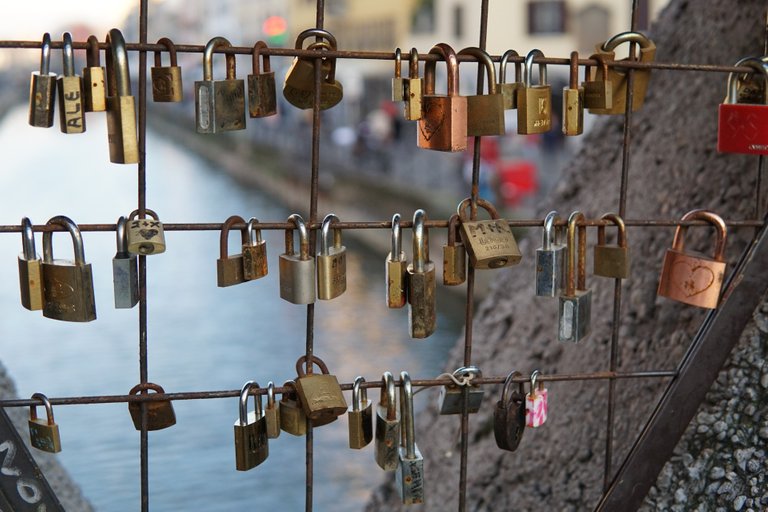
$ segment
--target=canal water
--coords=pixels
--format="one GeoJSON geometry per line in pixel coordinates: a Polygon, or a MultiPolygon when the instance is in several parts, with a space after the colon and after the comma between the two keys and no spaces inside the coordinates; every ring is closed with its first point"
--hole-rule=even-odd
{"type": "MultiPolygon", "coordinates": [[[[149,379],[170,392],[239,389],[246,380],[282,382],[295,376],[295,361],[304,351],[306,308],[279,299],[277,263],[284,241],[283,232],[265,231],[271,272],[263,279],[228,288],[216,287],[216,262],[219,252],[219,232],[166,232],[167,253],[148,257],[149,379]]],[[[139,381],[138,350],[138,308],[117,311],[113,305],[111,261],[115,251],[114,232],[84,232],[86,261],[92,263],[98,320],[84,324],[58,322],[22,308],[19,299],[16,257],[22,248],[19,234],[0,234],[0,359],[16,382],[21,397],[40,392],[52,397],[124,394],[139,381]]],[[[270,442],[268,461],[247,473],[234,470],[233,424],[238,411],[236,398],[175,402],[177,426],[149,434],[150,508],[160,511],[304,510],[304,439],[284,434],[270,442]]],[[[0,147],[3,151],[0,222],[15,225],[26,215],[37,225],[61,213],[80,223],[110,223],[134,209],[137,190],[135,165],[123,166],[109,163],[104,117],[91,115],[84,135],[64,135],[55,127],[47,130],[28,127],[25,106],[11,110],[0,122],[0,147]]],[[[343,383],[359,375],[378,380],[382,372],[408,370],[415,379],[438,376],[462,325],[461,305],[444,294],[438,294],[439,330],[425,341],[410,340],[407,331],[407,310],[388,310],[384,302],[384,254],[372,254],[347,238],[348,292],[333,301],[319,301],[316,306],[315,351],[343,383]]],[[[98,511],[136,511],[140,509],[139,433],[135,431],[125,404],[57,406],[54,414],[60,427],[63,451],[57,455],[98,511]]],[[[233,213],[266,221],[283,221],[291,213],[257,190],[244,189],[210,164],[163,139],[161,135],[151,132],[148,141],[147,204],[166,222],[221,222],[233,213]]],[[[384,474],[374,462],[372,445],[360,451],[348,449],[346,417],[315,431],[315,509],[321,511],[360,511],[374,486],[395,473],[384,474]]],[[[68,236],[57,233],[53,238],[54,257],[70,259],[73,254],[68,236]]],[[[416,396],[417,409],[436,396],[433,390],[416,396]]],[[[42,239],[37,235],[38,252],[42,254],[42,239]]]]}

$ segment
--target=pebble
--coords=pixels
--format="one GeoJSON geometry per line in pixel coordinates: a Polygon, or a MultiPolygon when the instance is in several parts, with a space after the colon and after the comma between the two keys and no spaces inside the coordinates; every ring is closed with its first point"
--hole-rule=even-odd
{"type": "MultiPolygon", "coordinates": [[[[727,428],[727,424],[723,421],[722,420],[718,420],[718,421],[714,423],[713,428],[716,433],[721,433],[725,432],[727,428]]],[[[768,429],[766,429],[767,433],[767,437],[768,435],[768,429]]]]}
{"type": "Polygon", "coordinates": [[[687,495],[684,489],[682,488],[678,488],[675,492],[675,501],[678,503],[686,503],[687,501],[687,495]]]}
{"type": "Polygon", "coordinates": [[[741,495],[734,499],[733,503],[733,507],[736,512],[741,511],[746,501],[747,497],[743,495],[741,495]]]}
{"type": "Polygon", "coordinates": [[[746,469],[751,473],[757,473],[760,469],[760,463],[757,459],[752,459],[748,461],[746,465],[746,469]]]}
{"type": "Polygon", "coordinates": [[[711,479],[716,480],[723,478],[725,475],[725,470],[721,467],[717,467],[717,466],[712,468],[709,475],[711,479]]]}

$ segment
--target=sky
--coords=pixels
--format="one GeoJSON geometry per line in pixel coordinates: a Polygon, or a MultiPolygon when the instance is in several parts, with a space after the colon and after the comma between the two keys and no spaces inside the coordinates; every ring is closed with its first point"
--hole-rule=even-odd
{"type": "Polygon", "coordinates": [[[2,8],[2,18],[0,18],[0,40],[39,40],[44,32],[50,32],[55,39],[58,33],[80,23],[92,25],[96,34],[105,34],[112,27],[122,22],[130,8],[138,4],[138,0],[71,0],[67,1],[55,0],[4,0],[2,8]]]}

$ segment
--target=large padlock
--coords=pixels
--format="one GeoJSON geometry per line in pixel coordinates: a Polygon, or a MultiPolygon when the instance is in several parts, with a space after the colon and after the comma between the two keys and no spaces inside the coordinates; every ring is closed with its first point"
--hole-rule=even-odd
{"type": "Polygon", "coordinates": [[[505,134],[504,100],[496,82],[496,76],[494,64],[487,52],[477,47],[468,47],[460,51],[458,55],[471,55],[477,58],[478,66],[485,66],[486,72],[488,94],[480,94],[467,96],[467,136],[493,136],[505,134]]]}
{"type": "Polygon", "coordinates": [[[162,66],[161,61],[161,51],[154,51],[154,65],[151,69],[153,102],[181,102],[183,99],[183,91],[181,67],[178,66],[175,46],[169,38],[163,37],[157,41],[157,45],[163,45],[168,50],[170,61],[170,66],[162,66]]]}
{"type": "Polygon", "coordinates": [[[78,227],[70,218],[63,216],[57,216],[50,219],[46,225],[48,230],[43,233],[43,261],[41,267],[43,278],[43,315],[49,318],[66,321],[83,322],[91,321],[96,319],[92,270],[91,265],[85,262],[85,257],[82,237],[78,227]],[[55,226],[63,227],[68,231],[72,239],[74,248],[74,261],[64,260],[57,260],[53,259],[52,240],[53,231],[49,230],[55,226]]]}
{"type": "Polygon", "coordinates": [[[585,68],[585,80],[582,85],[584,90],[584,107],[590,109],[590,113],[595,109],[611,109],[613,104],[613,87],[610,81],[610,74],[607,62],[607,56],[600,54],[594,54],[590,56],[590,60],[596,60],[601,68],[600,79],[596,76],[598,75],[596,66],[593,73],[590,67],[585,68]]]}
{"type": "Polygon", "coordinates": [[[513,451],[517,449],[525,431],[526,421],[526,410],[524,384],[520,382],[516,391],[512,389],[515,378],[522,378],[522,373],[513,370],[505,379],[501,398],[496,404],[494,411],[494,435],[497,446],[502,450],[513,451]]]}
{"type": "Polygon", "coordinates": [[[466,278],[466,249],[463,242],[457,241],[460,219],[458,214],[453,214],[449,219],[447,242],[443,247],[443,284],[450,286],[459,285],[465,282],[466,278]]]}
{"type": "Polygon", "coordinates": [[[261,230],[256,228],[259,221],[254,216],[248,220],[247,228],[248,242],[242,246],[243,268],[243,275],[246,280],[253,280],[261,278],[268,274],[268,265],[266,241],[262,239],[261,230]]]}
{"type": "Polygon", "coordinates": [[[245,129],[245,102],[244,81],[236,78],[236,59],[234,54],[228,52],[225,57],[226,63],[226,80],[213,80],[213,52],[219,48],[230,48],[232,44],[224,37],[215,37],[206,44],[203,59],[203,81],[195,81],[196,133],[210,134],[245,129]]]}
{"type": "Polygon", "coordinates": [[[329,374],[326,364],[318,357],[313,355],[310,362],[306,356],[302,356],[297,360],[296,367],[297,372],[296,387],[298,396],[307,417],[313,422],[313,426],[320,426],[331,422],[347,411],[347,404],[336,376],[329,374]],[[322,374],[312,373],[310,366],[316,364],[320,369],[322,374]]]}
{"type": "Polygon", "coordinates": [[[386,259],[385,263],[387,306],[390,308],[400,308],[405,305],[407,298],[407,262],[405,253],[402,249],[402,233],[400,225],[400,213],[395,213],[392,218],[391,243],[391,249],[386,259]]]}
{"type": "Polygon", "coordinates": [[[258,118],[271,116],[277,114],[277,108],[275,75],[271,68],[269,55],[262,54],[261,51],[268,48],[267,44],[263,41],[257,41],[254,46],[252,52],[252,67],[253,73],[247,76],[248,84],[248,94],[249,116],[252,118],[258,118]],[[260,68],[260,56],[263,63],[263,72],[260,68]]]}
{"type": "Polygon", "coordinates": [[[34,393],[31,398],[41,401],[46,410],[46,419],[38,419],[35,405],[30,405],[30,414],[28,423],[31,445],[40,450],[53,453],[61,452],[61,444],[59,426],[55,423],[52,405],[46,396],[41,393],[34,393]]]}
{"type": "Polygon", "coordinates": [[[711,309],[717,308],[726,267],[724,256],[727,228],[722,218],[713,212],[702,210],[694,210],[685,214],[681,219],[681,223],[700,219],[714,226],[716,233],[716,239],[713,258],[684,250],[685,236],[688,227],[680,223],[675,232],[672,248],[667,250],[664,258],[657,294],[693,306],[711,309]]]}
{"type": "Polygon", "coordinates": [[[562,133],[567,136],[581,135],[583,132],[584,93],[584,89],[578,85],[578,52],[572,51],[570,58],[569,86],[563,88],[562,123],[562,133]]]}
{"type": "Polygon", "coordinates": [[[331,227],[333,223],[338,223],[339,219],[335,214],[331,213],[324,218],[321,229],[321,248],[317,255],[317,294],[319,299],[328,300],[338,297],[346,291],[346,248],[342,246],[341,229],[331,227]],[[333,229],[333,242],[331,246],[330,238],[330,229],[333,229]]]}
{"type": "Polygon", "coordinates": [[[717,152],[768,155],[768,64],[757,58],[747,58],[739,61],[736,66],[747,66],[753,68],[756,73],[761,73],[764,79],[762,104],[751,104],[739,103],[738,90],[738,73],[731,73],[728,78],[728,88],[727,95],[723,103],[719,105],[718,114],[718,127],[717,152]]]}
{"type": "Polygon", "coordinates": [[[244,226],[240,228],[241,236],[241,245],[245,245],[250,242],[244,218],[236,215],[232,215],[223,223],[220,235],[220,255],[217,261],[217,286],[221,287],[225,287],[243,283],[246,281],[243,270],[243,263],[244,259],[242,254],[232,255],[228,254],[228,245],[230,229],[237,224],[244,226]]]}
{"type": "MultiPolygon", "coordinates": [[[[596,46],[597,55],[604,55],[608,62],[615,61],[615,48],[624,43],[638,43],[640,47],[639,61],[643,63],[650,63],[655,59],[656,45],[643,34],[636,32],[624,32],[614,36],[605,42],[596,46]]],[[[624,114],[626,109],[626,103],[628,80],[627,70],[611,67],[608,72],[608,79],[612,87],[612,99],[611,106],[604,109],[591,108],[590,112],[594,114],[624,114]]],[[[651,68],[633,69],[633,111],[639,110],[643,105],[651,73],[651,68]]],[[[597,67],[595,81],[602,81],[603,69],[597,67]]],[[[619,62],[637,60],[633,54],[619,62]]]]}
{"type": "Polygon", "coordinates": [[[545,57],[541,50],[534,49],[527,54],[524,64],[524,86],[518,89],[517,100],[518,124],[517,129],[519,134],[540,134],[549,131],[551,124],[551,87],[547,82],[547,73],[546,64],[539,62],[539,85],[533,85],[532,76],[535,57],[545,57]]]}
{"type": "MultiPolygon", "coordinates": [[[[314,36],[326,40],[313,43],[308,46],[306,50],[314,50],[319,52],[317,58],[321,58],[320,110],[328,109],[339,103],[343,96],[343,87],[335,78],[336,62],[335,58],[322,57],[322,51],[336,51],[337,46],[335,37],[327,31],[319,29],[308,29],[299,34],[296,41],[296,49],[301,49],[304,41],[309,37],[314,36]]],[[[283,94],[288,102],[300,109],[310,109],[314,107],[315,89],[315,77],[314,73],[316,58],[300,58],[296,57],[286,75],[283,90],[283,94]]]]}
{"type": "MultiPolygon", "coordinates": [[[[146,410],[147,420],[147,430],[152,431],[164,429],[175,425],[176,419],[171,400],[166,399],[164,400],[148,400],[144,402],[146,410]]],[[[129,395],[135,395],[139,393],[143,395],[148,394],[150,390],[155,392],[155,394],[163,394],[165,393],[162,387],[153,383],[148,382],[138,384],[129,391],[129,395]]],[[[130,414],[136,430],[141,430],[142,420],[141,402],[137,401],[129,401],[128,406],[130,414]]]]}
{"type": "Polygon", "coordinates": [[[135,99],[131,94],[131,83],[128,59],[125,43],[122,33],[118,29],[112,28],[105,38],[109,48],[106,52],[106,66],[107,84],[106,113],[110,161],[114,163],[129,164],[138,163],[139,156],[135,104],[135,99]]]}
{"type": "Polygon", "coordinates": [[[347,411],[348,418],[349,440],[349,447],[353,449],[361,449],[368,445],[372,440],[373,436],[372,411],[372,403],[367,396],[367,389],[360,386],[366,381],[363,377],[357,376],[353,382],[352,402],[347,411]]]}
{"type": "Polygon", "coordinates": [[[290,380],[283,384],[283,388],[293,388],[292,392],[283,392],[279,405],[280,429],[294,436],[302,436],[306,435],[307,429],[307,419],[303,408],[299,400],[294,380],[290,380]]]}
{"type": "Polygon", "coordinates": [[[419,148],[454,152],[466,150],[467,144],[467,97],[460,96],[458,60],[453,48],[444,43],[438,43],[430,49],[430,54],[442,56],[447,66],[447,95],[439,95],[435,93],[435,80],[436,60],[428,60],[425,65],[425,88],[422,100],[422,115],[418,122],[418,133],[417,144],[419,148]]]}
{"type": "Polygon", "coordinates": [[[507,83],[506,78],[506,67],[511,57],[519,58],[518,52],[512,49],[508,49],[501,57],[499,65],[499,70],[500,82],[499,87],[503,97],[504,109],[509,110],[517,108],[517,100],[518,90],[524,86],[521,70],[521,62],[515,62],[515,81],[511,83],[507,83]]]}
{"type": "Polygon", "coordinates": [[[425,224],[428,219],[424,210],[420,209],[414,213],[413,222],[413,261],[407,268],[408,277],[409,331],[412,338],[422,339],[430,336],[436,329],[437,320],[436,311],[436,288],[435,265],[429,258],[429,242],[428,229],[425,224]]]}
{"type": "Polygon", "coordinates": [[[551,211],[545,216],[543,234],[542,247],[537,249],[535,267],[536,271],[535,288],[535,296],[548,297],[556,297],[561,293],[564,283],[565,259],[566,247],[562,239],[556,235],[561,232],[554,224],[561,219],[556,211],[551,211]]]}
{"type": "Polygon", "coordinates": [[[419,76],[419,60],[417,48],[412,48],[410,52],[409,63],[409,77],[403,81],[404,117],[407,120],[415,121],[421,119],[422,114],[423,92],[423,80],[419,76]]]}
{"type": "Polygon", "coordinates": [[[239,414],[234,423],[234,437],[236,469],[240,471],[247,471],[257,466],[266,460],[269,454],[266,418],[262,409],[261,396],[254,396],[255,408],[254,412],[247,412],[247,403],[249,394],[252,388],[259,388],[258,382],[248,381],[242,387],[239,399],[239,414]]]}
{"type": "Polygon", "coordinates": [[[477,205],[487,211],[492,219],[484,220],[471,220],[467,210],[471,205],[471,198],[466,198],[458,205],[457,212],[461,220],[461,236],[467,251],[472,266],[477,269],[496,269],[514,265],[519,263],[522,257],[513,234],[507,220],[499,218],[498,212],[491,203],[483,199],[477,199],[477,205]]]}
{"type": "Polygon", "coordinates": [[[299,243],[300,249],[298,254],[294,252],[294,245],[293,228],[285,229],[285,252],[279,256],[279,274],[280,298],[295,304],[309,304],[314,303],[316,298],[315,281],[315,260],[310,250],[310,242],[308,230],[302,217],[298,214],[293,214],[288,217],[288,223],[292,223],[299,232],[299,243]]]}
{"type": "Polygon", "coordinates": [[[72,134],[83,133],[86,129],[85,118],[83,85],[82,78],[75,73],[75,62],[71,36],[70,32],[64,32],[62,52],[63,60],[63,74],[57,78],[60,117],[59,121],[61,133],[72,134]]]}
{"type": "Polygon", "coordinates": [[[405,370],[400,373],[402,387],[400,391],[400,408],[402,423],[401,445],[399,449],[399,464],[396,471],[396,486],[403,504],[419,504],[424,502],[424,460],[415,442],[415,420],[413,406],[413,391],[410,376],[405,370]]]}
{"type": "Polygon", "coordinates": [[[275,399],[275,387],[273,382],[269,381],[267,385],[267,406],[264,411],[266,419],[267,438],[278,438],[281,430],[280,423],[280,412],[279,403],[275,399]]]}
{"type": "Polygon", "coordinates": [[[36,127],[50,127],[53,125],[56,95],[56,81],[57,75],[49,71],[50,67],[50,57],[51,41],[49,33],[46,32],[43,36],[41,46],[41,54],[40,71],[31,72],[29,102],[29,112],[28,121],[31,126],[36,127]]]}
{"type": "Polygon", "coordinates": [[[593,257],[593,273],[599,276],[623,279],[629,278],[630,264],[630,258],[626,230],[623,219],[617,214],[613,213],[607,213],[601,216],[601,220],[609,221],[616,225],[618,229],[618,245],[612,246],[606,244],[605,225],[601,223],[598,227],[597,243],[594,248],[593,257]]]}
{"type": "Polygon", "coordinates": [[[471,382],[475,378],[482,378],[482,371],[478,368],[473,366],[459,368],[452,373],[453,377],[464,382],[462,385],[458,385],[454,382],[441,386],[438,401],[438,408],[441,415],[461,414],[464,401],[464,395],[466,392],[468,396],[467,409],[467,413],[473,414],[478,412],[481,405],[484,393],[482,387],[471,382]]]}
{"type": "Polygon", "coordinates": [[[575,211],[570,215],[568,222],[568,230],[566,264],[566,286],[564,292],[559,298],[559,317],[558,340],[568,342],[578,342],[589,334],[591,319],[591,289],[586,289],[586,234],[585,217],[581,212],[575,211]],[[578,229],[578,250],[576,235],[578,229]]]}
{"type": "Polygon", "coordinates": [[[154,255],[163,253],[166,249],[166,245],[163,225],[158,216],[153,210],[145,209],[145,213],[152,218],[139,218],[139,211],[138,209],[131,212],[128,219],[128,252],[140,255],[154,255]]]}
{"type": "Polygon", "coordinates": [[[36,254],[34,233],[32,224],[29,218],[23,217],[21,220],[22,238],[22,247],[23,251],[18,257],[20,292],[21,303],[24,308],[34,311],[43,309],[42,259],[36,254]]]}
{"type": "Polygon", "coordinates": [[[397,407],[394,377],[389,371],[384,371],[382,378],[382,384],[379,403],[377,405],[374,451],[375,462],[385,471],[395,471],[399,464],[398,457],[401,434],[400,414],[397,407]]]}
{"type": "Polygon", "coordinates": [[[548,391],[543,385],[542,381],[539,380],[537,386],[537,380],[540,375],[539,370],[534,370],[531,375],[530,380],[530,391],[526,396],[525,402],[526,406],[526,426],[532,428],[538,428],[546,422],[548,414],[548,391]]]}
{"type": "Polygon", "coordinates": [[[116,241],[117,249],[112,261],[114,296],[115,308],[132,308],[137,304],[139,299],[138,278],[138,266],[137,257],[128,251],[128,242],[126,229],[127,221],[124,216],[120,216],[116,224],[116,241]]]}
{"type": "Polygon", "coordinates": [[[404,101],[404,80],[402,76],[402,53],[399,47],[395,51],[395,67],[394,76],[392,79],[392,89],[391,100],[394,102],[404,101]]]}
{"type": "Polygon", "coordinates": [[[83,98],[84,108],[86,112],[106,111],[106,95],[105,70],[100,63],[100,56],[99,41],[95,35],[90,35],[87,40],[86,61],[86,66],[83,70],[83,98]]]}

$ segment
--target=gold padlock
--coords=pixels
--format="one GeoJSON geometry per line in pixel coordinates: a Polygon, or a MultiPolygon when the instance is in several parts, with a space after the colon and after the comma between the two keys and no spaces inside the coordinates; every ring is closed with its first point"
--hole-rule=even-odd
{"type": "MultiPolygon", "coordinates": [[[[624,32],[614,36],[604,43],[596,46],[597,55],[603,55],[609,61],[615,61],[615,48],[624,43],[638,43],[640,47],[640,55],[638,60],[634,55],[617,62],[632,61],[632,60],[646,63],[654,62],[656,49],[655,44],[643,34],[636,32],[624,32]]],[[[608,108],[602,109],[593,108],[589,111],[594,114],[623,114],[626,109],[626,103],[628,79],[627,71],[612,66],[608,72],[608,80],[612,86],[612,105],[608,108]]],[[[643,105],[651,73],[650,67],[643,69],[634,69],[633,90],[633,111],[639,110],[643,105]]],[[[599,81],[603,79],[604,70],[598,67],[595,80],[599,81]]]]}
{"type": "Polygon", "coordinates": [[[391,243],[391,249],[386,259],[385,266],[387,306],[390,308],[401,308],[405,305],[407,297],[407,265],[408,265],[405,253],[402,249],[402,233],[400,225],[400,213],[395,213],[392,218],[391,243]]]}
{"type": "Polygon", "coordinates": [[[56,453],[61,451],[61,444],[59,428],[55,422],[51,403],[46,396],[41,393],[34,393],[31,398],[36,399],[41,401],[45,407],[46,411],[46,419],[38,419],[36,412],[36,405],[30,405],[30,415],[28,423],[31,445],[39,450],[56,453]]]}
{"type": "Polygon", "coordinates": [[[279,424],[281,430],[295,436],[302,436],[306,435],[307,429],[307,419],[296,392],[296,383],[292,380],[284,382],[283,387],[292,391],[283,392],[279,405],[279,424]]]}
{"type": "Polygon", "coordinates": [[[242,246],[243,266],[243,275],[246,280],[253,280],[261,278],[268,274],[268,267],[266,241],[262,240],[261,231],[255,227],[259,222],[257,218],[253,217],[248,220],[247,228],[248,242],[242,246]]]}
{"type": "Polygon", "coordinates": [[[584,89],[578,85],[578,52],[572,51],[570,58],[570,69],[569,86],[563,88],[562,123],[562,133],[567,136],[581,135],[583,132],[584,93],[584,89]]]}
{"type": "Polygon", "coordinates": [[[508,49],[502,56],[499,65],[500,87],[504,103],[504,110],[517,109],[517,91],[524,86],[521,71],[521,62],[515,62],[515,81],[511,83],[506,83],[506,68],[508,61],[511,57],[519,58],[518,52],[512,49],[508,49]]]}
{"type": "Polygon", "coordinates": [[[29,310],[42,310],[43,304],[42,259],[36,254],[34,233],[32,224],[29,218],[23,217],[21,221],[22,231],[22,243],[23,253],[19,255],[18,260],[21,302],[24,307],[29,310]]]}
{"type": "Polygon", "coordinates": [[[538,134],[548,132],[551,126],[551,86],[547,84],[547,71],[545,63],[539,63],[539,85],[532,85],[532,73],[535,57],[545,57],[539,49],[534,49],[528,53],[525,60],[524,77],[524,86],[518,89],[517,100],[518,124],[518,134],[538,134]]]}
{"type": "Polygon", "coordinates": [[[100,65],[100,58],[99,41],[95,35],[90,35],[87,41],[86,66],[83,70],[83,98],[85,111],[89,112],[106,111],[106,106],[105,68],[100,65]]]}
{"type": "Polygon", "coordinates": [[[412,48],[410,52],[409,65],[409,77],[403,81],[404,119],[413,121],[421,119],[422,114],[423,86],[423,79],[419,78],[419,60],[417,48],[412,48]]]}
{"type": "Polygon", "coordinates": [[[139,210],[132,211],[129,216],[128,233],[128,252],[140,255],[148,255],[159,254],[165,252],[166,248],[163,225],[158,216],[153,210],[145,209],[145,213],[151,217],[150,219],[144,218],[138,218],[139,210]]]}
{"type": "Polygon", "coordinates": [[[154,65],[151,69],[152,87],[153,101],[158,102],[181,102],[183,99],[183,91],[181,67],[178,66],[175,46],[169,38],[163,37],[157,41],[157,44],[165,46],[169,52],[170,60],[170,65],[164,67],[161,63],[161,52],[157,51],[154,52],[154,65]]]}
{"type": "Polygon", "coordinates": [[[63,38],[62,54],[63,58],[63,74],[57,78],[60,117],[59,121],[61,133],[72,134],[83,133],[86,129],[83,99],[83,85],[82,78],[75,73],[75,65],[71,34],[65,31],[63,38]]]}
{"type": "MultiPolygon", "coordinates": [[[[314,65],[315,58],[296,58],[286,74],[283,90],[283,95],[288,102],[300,109],[309,109],[313,107],[315,94],[314,65]]],[[[343,96],[343,87],[335,78],[336,58],[322,57],[322,74],[319,109],[323,110],[331,108],[340,102],[343,96]]],[[[308,29],[299,34],[296,43],[296,49],[301,49],[305,39],[311,36],[319,37],[326,40],[310,44],[306,50],[314,50],[335,51],[337,47],[335,37],[327,31],[319,29],[308,29]]]]}
{"type": "Polygon", "coordinates": [[[309,363],[305,355],[298,359],[296,365],[297,374],[296,387],[298,396],[307,417],[312,421],[314,426],[320,426],[331,422],[347,411],[347,404],[336,376],[329,374],[326,364],[318,357],[313,355],[309,363]],[[323,374],[317,374],[305,371],[304,365],[308,367],[315,363],[321,370],[323,374]]]}
{"type": "Polygon", "coordinates": [[[139,159],[135,104],[135,99],[131,94],[131,85],[128,58],[123,35],[118,29],[112,28],[105,39],[110,48],[106,53],[107,93],[106,101],[107,115],[107,127],[110,158],[110,162],[125,164],[138,163],[139,159]]]}
{"type": "Polygon", "coordinates": [[[317,272],[317,297],[322,300],[330,300],[339,296],[345,292],[347,283],[346,274],[346,248],[342,245],[341,230],[337,227],[332,228],[332,224],[339,222],[339,218],[332,212],[323,219],[321,231],[321,248],[316,258],[317,272]],[[329,241],[331,228],[333,231],[333,244],[329,241]]]}
{"type": "MultiPolygon", "coordinates": [[[[176,424],[176,420],[175,414],[171,400],[146,401],[147,425],[147,430],[151,431],[165,429],[176,424]]],[[[162,387],[153,383],[147,382],[135,386],[129,391],[129,395],[142,394],[147,394],[149,390],[161,394],[165,393],[162,387]]],[[[141,430],[142,417],[141,412],[141,403],[138,401],[130,401],[128,404],[129,411],[136,430],[141,430]]]]}
{"type": "Polygon", "coordinates": [[[608,109],[612,108],[613,102],[613,86],[609,79],[609,69],[607,63],[607,56],[600,54],[592,54],[589,59],[597,60],[601,69],[601,79],[597,81],[597,68],[592,72],[590,67],[585,68],[585,81],[583,82],[584,94],[584,107],[589,109],[591,113],[595,109],[608,109]]]}
{"type": "Polygon", "coordinates": [[[248,93],[249,115],[252,118],[258,118],[271,116],[277,114],[277,109],[275,75],[271,68],[269,55],[261,54],[261,50],[268,49],[267,44],[263,41],[257,41],[254,46],[252,52],[252,65],[253,73],[247,76],[248,86],[248,93]],[[259,66],[260,56],[263,63],[263,73],[259,66]]]}
{"type": "Polygon", "coordinates": [[[228,243],[230,230],[236,224],[240,224],[245,227],[240,228],[241,236],[241,243],[243,246],[249,242],[248,234],[245,225],[245,221],[241,216],[233,215],[228,218],[223,224],[220,234],[220,256],[217,262],[217,286],[222,287],[226,287],[243,283],[246,281],[243,269],[243,261],[244,259],[242,254],[228,255],[228,243]]]}
{"type": "Polygon", "coordinates": [[[49,33],[46,32],[43,36],[41,46],[41,52],[40,71],[31,72],[29,100],[29,110],[28,121],[31,126],[36,127],[50,127],[53,125],[56,93],[56,74],[49,71],[51,41],[49,33]]]}
{"type": "Polygon", "coordinates": [[[458,205],[457,212],[461,220],[461,236],[470,259],[470,264],[477,269],[495,269],[514,265],[520,262],[522,255],[507,221],[500,218],[494,206],[489,202],[483,199],[477,199],[477,205],[487,211],[492,218],[488,220],[471,220],[467,210],[471,205],[471,198],[466,198],[458,205]]]}
{"type": "Polygon", "coordinates": [[[399,47],[395,51],[395,69],[394,76],[392,79],[392,89],[391,100],[394,102],[399,102],[404,100],[404,80],[402,76],[402,53],[399,47]]]}
{"type": "Polygon", "coordinates": [[[629,277],[630,265],[630,258],[625,225],[623,220],[617,213],[607,213],[601,216],[601,220],[606,220],[611,222],[617,226],[618,230],[618,245],[614,246],[610,246],[606,244],[605,230],[606,226],[601,223],[598,227],[598,239],[593,251],[593,273],[597,276],[625,279],[629,277]]]}
{"type": "Polygon", "coordinates": [[[484,66],[486,70],[488,94],[479,94],[467,96],[467,136],[493,136],[505,134],[504,100],[496,82],[495,68],[490,56],[487,52],[477,47],[469,47],[461,50],[457,55],[471,55],[477,58],[478,66],[484,66]]]}
{"type": "Polygon", "coordinates": [[[458,224],[460,220],[458,214],[453,214],[449,219],[447,244],[443,246],[443,284],[450,286],[460,285],[466,281],[466,250],[463,242],[457,242],[457,232],[460,230],[458,224]]]}

